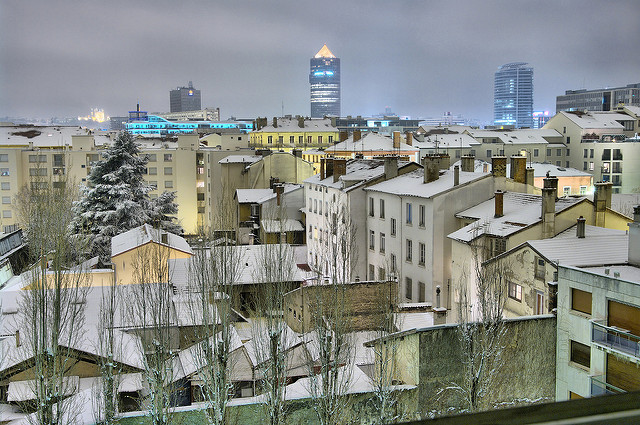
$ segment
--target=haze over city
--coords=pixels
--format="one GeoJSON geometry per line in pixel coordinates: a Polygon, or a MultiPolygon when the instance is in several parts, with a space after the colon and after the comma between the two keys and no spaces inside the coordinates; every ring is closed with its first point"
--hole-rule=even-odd
{"type": "Polygon", "coordinates": [[[103,108],[108,115],[122,115],[139,103],[147,111],[168,111],[168,90],[192,81],[202,92],[202,107],[221,107],[222,118],[290,114],[309,114],[309,60],[325,42],[342,63],[342,115],[369,115],[381,113],[388,105],[395,113],[415,117],[438,116],[447,111],[485,122],[492,120],[493,76],[498,66],[513,61],[528,62],[534,69],[534,109],[555,111],[555,97],[570,89],[620,86],[637,82],[640,59],[636,52],[640,11],[636,1],[538,1],[534,2],[420,1],[318,2],[250,1],[227,3],[196,1],[81,2],[21,1],[8,0],[0,4],[0,116],[22,116],[41,117],[86,115],[92,107],[103,108]]]}

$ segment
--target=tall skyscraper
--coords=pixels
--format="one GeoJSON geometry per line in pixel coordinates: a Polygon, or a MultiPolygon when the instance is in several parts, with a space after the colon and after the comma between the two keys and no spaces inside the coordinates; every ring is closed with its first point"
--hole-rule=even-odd
{"type": "Polygon", "coordinates": [[[310,59],[310,72],[309,76],[310,88],[311,118],[321,118],[325,116],[340,116],[341,110],[340,64],[340,59],[335,57],[325,44],[315,56],[310,59]]]}
{"type": "Polygon", "coordinates": [[[201,110],[201,92],[193,87],[192,81],[189,81],[189,87],[179,87],[176,89],[170,91],[170,112],[177,112],[201,110]]]}
{"type": "Polygon", "coordinates": [[[506,125],[514,125],[516,128],[527,127],[531,128],[533,124],[532,118],[533,106],[533,68],[522,62],[515,62],[500,66],[495,74],[494,95],[494,124],[499,126],[506,125]]]}

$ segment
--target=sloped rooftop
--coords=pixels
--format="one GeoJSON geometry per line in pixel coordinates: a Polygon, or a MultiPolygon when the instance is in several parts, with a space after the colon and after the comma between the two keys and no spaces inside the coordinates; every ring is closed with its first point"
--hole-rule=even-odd
{"type": "MultiPolygon", "coordinates": [[[[239,203],[262,203],[277,196],[273,189],[236,189],[236,197],[239,203]]],[[[303,186],[299,184],[284,183],[284,194],[286,194],[297,189],[301,189],[303,186]]]]}
{"type": "Polygon", "coordinates": [[[132,249],[150,242],[154,242],[192,255],[192,251],[185,239],[180,236],[154,228],[148,224],[146,224],[112,237],[111,244],[112,257],[123,253],[132,249]],[[167,233],[167,242],[163,244],[162,239],[162,233],[167,233]]]}
{"type": "Polygon", "coordinates": [[[329,49],[325,43],[322,48],[318,51],[314,57],[317,58],[336,58],[333,54],[329,49]]]}
{"type": "MultiPolygon", "coordinates": [[[[352,159],[347,161],[346,174],[339,177],[338,181],[334,182],[333,175],[329,176],[322,180],[320,174],[317,174],[304,180],[304,183],[309,183],[348,191],[358,187],[362,184],[384,175],[384,160],[380,159],[352,159]]],[[[406,161],[398,161],[398,167],[400,168],[410,163],[406,161]]]]}
{"type": "Polygon", "coordinates": [[[582,129],[602,129],[623,130],[624,126],[616,120],[632,120],[633,118],[628,115],[614,112],[597,112],[577,113],[562,111],[558,113],[564,115],[582,129]]]}
{"type": "MultiPolygon", "coordinates": [[[[412,196],[424,198],[429,198],[437,195],[454,188],[454,171],[450,169],[446,170],[440,171],[440,177],[436,180],[428,183],[424,183],[424,171],[420,169],[371,186],[364,190],[406,196],[412,196]]],[[[484,178],[490,175],[489,173],[473,172],[464,172],[460,171],[460,185],[484,178]]]]}
{"type": "Polygon", "coordinates": [[[373,132],[368,132],[363,135],[361,139],[354,142],[353,135],[346,140],[326,149],[325,152],[330,154],[337,152],[357,152],[380,151],[388,151],[389,153],[400,152],[418,152],[418,148],[417,148],[400,141],[399,148],[394,148],[392,137],[373,132]]]}

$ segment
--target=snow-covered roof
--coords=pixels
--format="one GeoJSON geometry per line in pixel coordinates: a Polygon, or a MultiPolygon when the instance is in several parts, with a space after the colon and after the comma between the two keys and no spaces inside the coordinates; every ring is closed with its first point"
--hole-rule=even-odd
{"type": "MultiPolygon", "coordinates": [[[[560,167],[548,162],[541,163],[539,162],[527,162],[527,168],[534,168],[534,177],[545,177],[547,172],[549,172],[551,176],[560,177],[592,176],[588,173],[571,167],[560,167]]],[[[492,165],[491,162],[483,161],[485,160],[476,159],[474,165],[474,169],[478,172],[486,169],[489,173],[492,169],[492,165]]],[[[511,165],[509,160],[507,160],[506,176],[510,176],[510,169],[511,165]]],[[[451,165],[450,170],[456,165],[461,166],[461,159],[451,165]]]]}
{"type": "Polygon", "coordinates": [[[263,229],[266,233],[276,233],[285,232],[304,231],[304,228],[300,222],[300,221],[293,219],[286,219],[278,220],[266,219],[261,220],[261,225],[263,229]]]}
{"type": "MultiPolygon", "coordinates": [[[[465,242],[469,242],[474,239],[485,234],[489,234],[499,237],[506,237],[541,221],[541,207],[542,197],[538,195],[509,192],[505,192],[503,196],[503,216],[495,218],[495,199],[493,198],[456,214],[457,218],[468,218],[476,221],[448,235],[449,238],[465,242]]],[[[555,210],[556,214],[574,205],[586,200],[586,198],[568,197],[570,198],[559,198],[555,203],[555,210]]]]}
{"type": "MultiPolygon", "coordinates": [[[[309,183],[338,189],[342,189],[346,191],[352,190],[358,187],[362,184],[384,175],[384,160],[380,159],[352,159],[347,161],[346,171],[345,175],[340,176],[338,181],[334,182],[333,175],[329,176],[322,180],[320,174],[317,174],[304,180],[304,183],[309,183]]],[[[398,161],[398,169],[409,164],[407,161],[398,161]]]]}
{"type": "Polygon", "coordinates": [[[560,133],[554,129],[534,129],[504,130],[471,129],[467,131],[474,139],[495,138],[506,144],[516,145],[519,144],[546,144],[550,141],[547,139],[552,139],[556,138],[560,140],[563,138],[560,133]]]}
{"type": "Polygon", "coordinates": [[[313,118],[304,120],[304,127],[299,127],[297,118],[277,118],[277,127],[273,128],[272,121],[269,121],[269,125],[261,128],[260,130],[254,131],[254,133],[269,132],[279,132],[288,133],[317,131],[318,132],[336,132],[338,131],[337,127],[333,126],[330,119],[321,119],[313,118]]]}
{"type": "Polygon", "coordinates": [[[394,148],[392,137],[373,132],[367,132],[362,136],[360,140],[353,142],[353,135],[345,141],[336,144],[324,150],[326,154],[332,154],[338,152],[363,152],[374,151],[378,152],[383,151],[391,153],[413,153],[418,152],[417,148],[402,142],[399,143],[399,148],[394,148]]]}
{"type": "Polygon", "coordinates": [[[466,133],[462,133],[460,134],[438,134],[425,136],[423,142],[414,138],[413,145],[416,147],[426,149],[435,149],[436,147],[443,148],[469,148],[473,145],[477,145],[478,143],[473,137],[466,133]]]}
{"type": "Polygon", "coordinates": [[[617,121],[620,120],[632,120],[633,118],[625,114],[610,112],[590,112],[582,113],[562,111],[558,114],[562,114],[577,125],[579,127],[583,129],[600,129],[623,130],[624,126],[617,121]]]}
{"type": "Polygon", "coordinates": [[[576,225],[552,238],[525,242],[549,260],[564,265],[583,267],[589,266],[626,263],[628,259],[628,234],[624,231],[585,225],[585,238],[576,237],[576,225]]]}
{"type": "Polygon", "coordinates": [[[640,284],[640,268],[632,265],[616,265],[614,266],[586,267],[583,270],[603,276],[626,281],[633,283],[640,284]],[[616,273],[620,274],[616,278],[616,273]]]}
{"type": "Polygon", "coordinates": [[[220,164],[233,163],[245,163],[252,164],[259,161],[264,157],[257,155],[230,155],[219,161],[220,164]]]}
{"type": "MultiPolygon", "coordinates": [[[[423,169],[419,169],[368,187],[364,190],[406,196],[414,196],[424,198],[428,198],[433,197],[454,188],[454,170],[444,170],[440,171],[440,177],[436,180],[428,183],[424,183],[424,173],[423,169]]],[[[487,177],[491,174],[486,173],[472,172],[463,172],[459,172],[460,185],[487,177]]]]}
{"type": "Polygon", "coordinates": [[[0,146],[21,146],[28,147],[32,142],[34,147],[62,147],[72,145],[72,136],[77,135],[87,135],[91,133],[89,129],[77,126],[44,126],[22,125],[14,126],[0,126],[0,146]]]}
{"type": "MultiPolygon", "coordinates": [[[[273,189],[236,189],[236,197],[239,203],[254,203],[261,204],[271,199],[275,199],[277,195],[273,189]]],[[[284,194],[286,194],[297,189],[301,189],[303,186],[299,184],[284,183],[284,194]]]]}
{"type": "Polygon", "coordinates": [[[640,106],[632,105],[626,105],[623,107],[636,116],[640,116],[640,106]]]}
{"type": "Polygon", "coordinates": [[[180,236],[154,228],[148,223],[120,234],[113,237],[111,241],[112,258],[116,256],[130,250],[148,243],[153,242],[159,244],[187,253],[192,254],[192,251],[185,239],[180,236]],[[167,243],[162,242],[162,234],[167,234],[167,243]]]}

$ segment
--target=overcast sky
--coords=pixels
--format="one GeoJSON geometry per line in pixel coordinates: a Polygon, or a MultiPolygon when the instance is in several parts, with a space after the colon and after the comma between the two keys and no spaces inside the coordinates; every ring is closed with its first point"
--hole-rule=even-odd
{"type": "Polygon", "coordinates": [[[341,0],[305,1],[257,0],[251,1],[127,0],[79,1],[57,0],[0,0],[0,116],[57,117],[87,115],[91,107],[103,108],[108,115],[123,115],[139,101],[144,111],[168,111],[170,89],[192,82],[202,93],[202,107],[220,107],[223,118],[280,115],[283,103],[285,114],[309,114],[309,60],[325,43],[341,61],[343,115],[369,115],[383,112],[386,105],[398,114],[419,117],[439,116],[446,111],[485,121],[492,120],[493,77],[498,65],[522,60],[534,67],[534,109],[555,110],[555,97],[568,89],[612,87],[640,82],[640,2],[608,0],[461,1],[341,0]]]}

